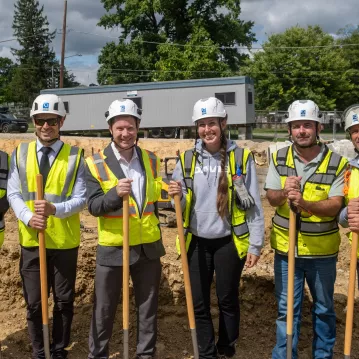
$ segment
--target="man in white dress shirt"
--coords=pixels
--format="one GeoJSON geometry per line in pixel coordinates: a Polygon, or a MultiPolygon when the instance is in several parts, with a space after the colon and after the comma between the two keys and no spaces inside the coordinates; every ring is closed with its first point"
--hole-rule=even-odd
{"type": "Polygon", "coordinates": [[[122,285],[123,197],[129,194],[129,213],[130,272],[133,283],[137,314],[137,359],[150,359],[154,357],[156,348],[158,295],[161,275],[161,266],[160,259],[165,253],[161,238],[157,209],[157,201],[161,192],[161,177],[159,177],[159,159],[156,155],[137,146],[137,135],[141,118],[141,111],[134,102],[128,99],[113,101],[106,115],[113,141],[102,151],[87,159],[86,175],[88,206],[89,212],[98,219],[99,244],[97,250],[94,306],[89,339],[89,359],[109,359],[109,344],[122,285]]]}
{"type": "Polygon", "coordinates": [[[40,95],[35,99],[30,114],[35,127],[36,141],[29,143],[21,143],[13,153],[11,159],[7,192],[8,200],[18,219],[19,227],[19,238],[21,247],[20,272],[22,280],[24,297],[27,305],[27,316],[28,328],[32,346],[32,359],[45,359],[42,326],[41,297],[39,265],[39,248],[38,231],[44,230],[47,260],[47,274],[49,286],[52,290],[54,301],[51,352],[52,359],[64,359],[68,356],[65,348],[69,345],[75,293],[75,284],[78,249],[80,242],[80,222],[79,213],[86,205],[86,190],[84,174],[83,150],[64,143],[59,138],[60,129],[64,124],[66,113],[63,101],[57,95],[40,95]],[[36,200],[36,176],[39,172],[43,175],[44,189],[44,200],[36,200]]]}

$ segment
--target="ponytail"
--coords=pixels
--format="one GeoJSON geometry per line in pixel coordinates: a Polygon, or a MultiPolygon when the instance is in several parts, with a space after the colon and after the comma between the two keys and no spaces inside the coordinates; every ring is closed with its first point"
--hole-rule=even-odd
{"type": "Polygon", "coordinates": [[[224,133],[222,131],[221,136],[221,146],[220,150],[221,160],[221,173],[219,179],[218,189],[217,196],[217,208],[219,215],[222,219],[228,214],[228,181],[226,168],[227,148],[227,140],[224,133]]]}

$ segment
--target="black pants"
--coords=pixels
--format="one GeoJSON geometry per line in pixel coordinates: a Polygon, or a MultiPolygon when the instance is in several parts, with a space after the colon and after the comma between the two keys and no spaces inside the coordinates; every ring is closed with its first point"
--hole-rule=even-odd
{"type": "Polygon", "coordinates": [[[219,239],[209,239],[193,236],[188,255],[191,284],[193,298],[199,353],[200,359],[216,359],[217,352],[230,357],[234,356],[235,352],[235,344],[239,335],[240,310],[239,303],[239,284],[240,278],[246,259],[240,259],[232,239],[230,236],[219,239]],[[210,290],[213,279],[214,271],[216,274],[216,291],[219,309],[219,328],[217,345],[215,343],[215,337],[213,324],[210,311],[210,290]]]}
{"type": "MultiPolygon", "coordinates": [[[[47,249],[47,265],[48,287],[52,289],[54,301],[52,339],[51,352],[67,357],[67,352],[65,349],[69,344],[70,338],[70,332],[73,315],[73,305],[75,293],[76,268],[77,264],[78,248],[65,250],[47,249]]],[[[20,272],[22,280],[24,297],[27,305],[27,317],[28,329],[33,348],[32,359],[41,359],[45,358],[44,350],[42,324],[41,297],[40,275],[39,252],[38,247],[25,248],[21,247],[20,272]]]]}

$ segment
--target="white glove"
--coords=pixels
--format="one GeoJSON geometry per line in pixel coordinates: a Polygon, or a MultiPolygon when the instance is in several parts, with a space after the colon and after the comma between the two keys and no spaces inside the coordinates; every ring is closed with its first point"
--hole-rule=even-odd
{"type": "Polygon", "coordinates": [[[233,177],[233,182],[239,202],[239,208],[245,211],[246,211],[252,207],[253,207],[255,203],[253,198],[249,193],[246,188],[243,180],[243,176],[237,176],[237,175],[233,177]]]}

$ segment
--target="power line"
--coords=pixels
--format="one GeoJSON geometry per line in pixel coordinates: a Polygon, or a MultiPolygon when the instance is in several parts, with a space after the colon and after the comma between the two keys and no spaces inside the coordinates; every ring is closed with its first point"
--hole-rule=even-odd
{"type": "MultiPolygon", "coordinates": [[[[256,50],[264,50],[263,46],[257,47],[251,47],[231,46],[209,45],[200,45],[184,44],[165,42],[148,41],[139,39],[133,39],[132,41],[136,42],[140,42],[150,44],[165,45],[183,47],[190,46],[188,47],[205,48],[210,48],[217,47],[221,49],[228,49],[249,50],[247,51],[256,50]]],[[[355,46],[359,46],[359,43],[355,43],[353,44],[340,44],[322,45],[300,46],[266,46],[265,50],[269,49],[278,50],[285,49],[283,50],[292,49],[302,49],[325,48],[338,48],[355,46]]],[[[102,37],[114,39],[118,39],[118,35],[117,37],[100,34],[97,33],[80,31],[72,29],[69,29],[68,32],[73,32],[82,34],[102,37]]]]}

